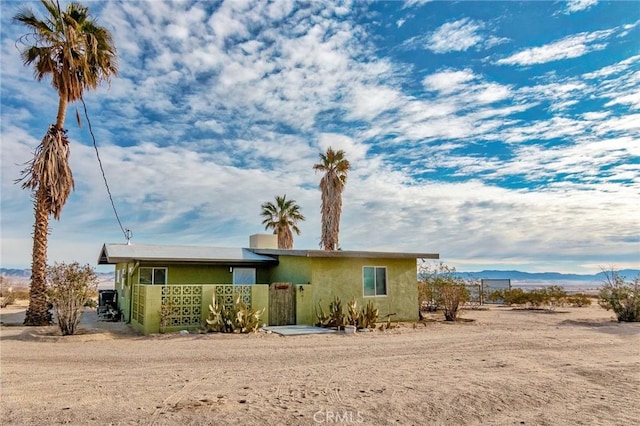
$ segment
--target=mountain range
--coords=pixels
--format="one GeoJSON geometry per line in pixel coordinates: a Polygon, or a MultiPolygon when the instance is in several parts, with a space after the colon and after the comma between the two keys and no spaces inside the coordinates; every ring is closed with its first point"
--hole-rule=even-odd
{"type": "MultiPolygon", "coordinates": [[[[531,273],[514,270],[484,270],[477,272],[456,272],[455,275],[461,278],[494,279],[509,279],[517,281],[575,281],[594,282],[592,281],[603,282],[605,279],[605,272],[600,272],[596,274],[569,274],[554,272],[531,273]]],[[[633,280],[640,275],[640,270],[636,269],[623,269],[616,272],[628,281],[633,280]]]]}
{"type": "MultiPolygon", "coordinates": [[[[467,279],[471,278],[482,279],[510,279],[516,281],[567,281],[602,282],[605,278],[605,273],[601,272],[594,274],[567,274],[555,272],[531,273],[514,270],[484,270],[476,272],[455,272],[456,276],[467,279]]],[[[30,269],[16,269],[0,268],[0,275],[10,278],[21,280],[29,280],[31,271],[30,269]]],[[[640,270],[636,269],[623,269],[617,272],[627,280],[632,280],[640,275],[640,270]]],[[[99,280],[104,281],[113,280],[114,275],[113,271],[108,273],[97,273],[99,280]]]]}

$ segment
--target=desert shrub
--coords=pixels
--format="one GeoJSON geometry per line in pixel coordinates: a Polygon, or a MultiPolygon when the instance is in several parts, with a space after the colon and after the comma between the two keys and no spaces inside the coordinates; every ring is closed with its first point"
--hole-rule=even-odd
{"type": "Polygon", "coordinates": [[[469,300],[470,294],[466,286],[474,284],[455,276],[455,268],[448,266],[442,262],[434,264],[423,263],[420,269],[420,274],[421,280],[418,288],[419,298],[419,306],[420,314],[424,307],[431,311],[443,309],[446,321],[452,321],[456,319],[459,307],[469,300]]]}
{"type": "Polygon", "coordinates": [[[418,285],[419,310],[422,311],[435,312],[438,308],[436,294],[436,289],[434,284],[430,282],[420,281],[418,285]]]}
{"type": "Polygon", "coordinates": [[[549,308],[549,310],[554,310],[558,307],[564,306],[567,302],[567,294],[565,290],[560,286],[554,285],[555,286],[550,286],[545,289],[545,303],[549,308]]]}
{"type": "Polygon", "coordinates": [[[347,324],[356,326],[359,329],[370,328],[374,327],[378,317],[378,310],[372,302],[373,301],[368,301],[367,305],[359,311],[358,308],[356,299],[352,299],[347,305],[347,324]]]}
{"type": "Polygon", "coordinates": [[[2,296],[0,296],[0,308],[4,308],[15,303],[16,298],[13,292],[6,291],[2,293],[2,296]]]}
{"type": "Polygon", "coordinates": [[[84,306],[90,308],[94,309],[98,307],[98,302],[94,299],[90,297],[85,303],[84,306]]]}
{"type": "Polygon", "coordinates": [[[607,271],[603,271],[605,274],[604,284],[599,293],[599,305],[608,310],[613,310],[619,322],[640,322],[640,277],[636,278],[633,282],[627,282],[613,269],[607,271]]]}
{"type": "Polygon", "coordinates": [[[447,321],[455,321],[457,317],[459,307],[467,301],[469,297],[469,291],[463,284],[447,284],[440,288],[440,296],[442,303],[445,319],[447,321]]]}
{"type": "Polygon", "coordinates": [[[535,309],[545,307],[550,310],[554,310],[559,306],[563,306],[567,301],[567,295],[564,289],[559,286],[551,286],[546,288],[527,291],[520,288],[514,288],[502,291],[498,294],[496,294],[492,297],[498,298],[500,295],[505,304],[518,306],[530,309],[535,309]]]}
{"type": "Polygon", "coordinates": [[[47,295],[53,306],[60,330],[63,335],[73,335],[76,331],[84,305],[92,292],[96,290],[97,286],[97,277],[91,266],[87,264],[83,266],[76,262],[69,264],[61,263],[47,268],[47,274],[48,284],[47,295]]]}
{"type": "Polygon", "coordinates": [[[591,297],[581,293],[578,293],[567,297],[567,303],[573,306],[578,307],[590,306],[592,303],[591,297]]]}
{"type": "Polygon", "coordinates": [[[218,302],[215,294],[212,299],[212,303],[209,306],[209,314],[206,320],[206,327],[207,331],[230,333],[238,332],[243,333],[255,332],[260,328],[261,319],[264,309],[258,310],[248,307],[242,300],[241,296],[237,297],[232,308],[228,309],[218,302]]]}
{"type": "Polygon", "coordinates": [[[526,305],[527,301],[527,297],[525,291],[520,288],[510,288],[512,289],[502,291],[502,296],[505,303],[509,305],[518,305],[522,306],[526,305]]]}

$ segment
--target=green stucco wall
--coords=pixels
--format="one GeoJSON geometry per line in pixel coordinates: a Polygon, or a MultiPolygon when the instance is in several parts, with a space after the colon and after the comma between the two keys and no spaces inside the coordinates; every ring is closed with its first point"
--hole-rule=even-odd
{"type": "Polygon", "coordinates": [[[297,324],[313,324],[316,320],[314,312],[319,302],[326,312],[329,304],[336,296],[340,298],[346,311],[346,303],[352,299],[356,300],[360,308],[364,307],[370,299],[379,310],[380,320],[384,319],[387,314],[394,313],[393,320],[404,321],[414,321],[418,319],[418,303],[416,271],[416,259],[346,258],[311,258],[311,267],[310,284],[303,286],[304,290],[297,293],[297,324]],[[387,267],[387,296],[364,296],[363,281],[363,266],[387,267]]]}
{"type": "MultiPolygon", "coordinates": [[[[379,310],[379,321],[385,320],[387,314],[394,313],[393,320],[402,321],[414,321],[418,319],[416,259],[353,258],[331,258],[290,256],[280,255],[279,264],[270,269],[256,268],[256,284],[252,289],[252,306],[259,309],[265,308],[261,322],[269,324],[268,302],[269,298],[268,285],[259,285],[275,282],[290,282],[296,286],[296,323],[301,324],[312,324],[316,322],[315,312],[319,302],[326,311],[330,302],[337,296],[341,299],[346,313],[346,305],[353,297],[357,301],[359,308],[364,307],[370,299],[379,310]],[[363,266],[387,267],[387,294],[383,296],[364,296],[363,281],[363,266]]],[[[151,285],[139,286],[145,290],[145,308],[143,325],[131,317],[132,285],[138,283],[139,275],[139,267],[168,267],[167,279],[168,285],[201,284],[202,288],[201,316],[203,322],[208,314],[208,308],[215,290],[214,284],[231,284],[233,275],[226,266],[151,264],[134,265],[125,263],[116,265],[116,271],[121,270],[120,275],[116,274],[116,288],[119,294],[120,308],[123,312],[125,321],[130,321],[135,328],[145,334],[158,333],[160,324],[160,313],[162,294],[162,286],[151,285]],[[133,274],[129,277],[128,270],[133,270],[133,274]]]]}
{"type": "Polygon", "coordinates": [[[269,283],[278,282],[290,282],[296,284],[306,284],[310,283],[312,272],[312,258],[291,256],[280,256],[278,265],[272,268],[269,283]]]}
{"type": "Polygon", "coordinates": [[[418,319],[417,273],[415,259],[353,258],[341,258],[301,257],[280,255],[280,265],[273,270],[271,282],[290,282],[296,284],[296,320],[298,324],[312,324],[316,322],[315,311],[319,302],[326,312],[330,303],[337,295],[341,300],[346,311],[346,303],[354,297],[361,309],[371,300],[379,310],[380,320],[385,319],[387,314],[394,313],[393,320],[404,321],[414,321],[418,319]],[[363,281],[363,266],[387,267],[387,296],[364,296],[363,281]],[[300,292],[300,284],[304,290],[300,292]]]}

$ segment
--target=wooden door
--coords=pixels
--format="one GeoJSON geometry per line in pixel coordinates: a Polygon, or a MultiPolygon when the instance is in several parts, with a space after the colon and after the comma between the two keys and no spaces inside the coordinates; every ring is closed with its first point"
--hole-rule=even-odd
{"type": "Polygon", "coordinates": [[[296,323],[295,304],[295,286],[291,283],[277,282],[271,284],[269,290],[269,325],[291,325],[296,323]]]}

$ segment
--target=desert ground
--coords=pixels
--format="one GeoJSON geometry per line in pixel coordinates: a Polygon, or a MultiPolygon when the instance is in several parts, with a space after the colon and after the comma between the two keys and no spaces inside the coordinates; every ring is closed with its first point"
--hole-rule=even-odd
{"type": "Polygon", "coordinates": [[[494,306],[486,310],[464,310],[461,317],[471,320],[452,324],[435,321],[416,325],[402,324],[396,329],[353,334],[310,335],[284,337],[263,332],[249,335],[202,334],[138,336],[122,323],[98,323],[92,310],[85,312],[79,336],[57,337],[55,327],[28,328],[18,325],[25,306],[10,306],[0,311],[1,399],[0,423],[4,425],[85,424],[110,425],[317,425],[321,424],[412,425],[636,425],[640,416],[640,324],[615,323],[613,314],[595,306],[579,308],[559,308],[557,312],[531,311],[494,306]]]}

